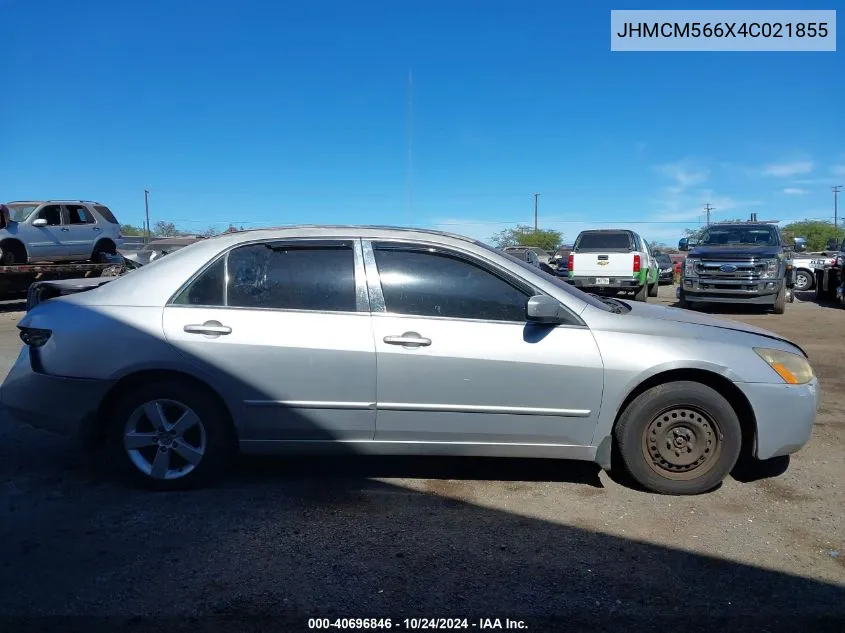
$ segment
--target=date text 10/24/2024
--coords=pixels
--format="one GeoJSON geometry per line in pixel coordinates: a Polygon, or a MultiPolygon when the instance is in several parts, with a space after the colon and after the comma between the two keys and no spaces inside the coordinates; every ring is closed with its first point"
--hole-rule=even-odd
{"type": "Polygon", "coordinates": [[[388,618],[309,618],[307,625],[310,630],[435,630],[526,630],[530,627],[524,620],[505,618],[428,618],[421,617],[396,619],[388,618]]]}

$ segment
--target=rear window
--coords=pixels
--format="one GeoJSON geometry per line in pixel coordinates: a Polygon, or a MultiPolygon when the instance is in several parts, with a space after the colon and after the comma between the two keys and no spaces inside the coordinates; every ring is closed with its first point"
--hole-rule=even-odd
{"type": "Polygon", "coordinates": [[[632,240],[631,235],[627,233],[594,232],[592,233],[582,233],[579,237],[575,245],[575,250],[582,250],[586,249],[595,250],[632,250],[632,240]]]}
{"type": "Polygon", "coordinates": [[[93,207],[95,211],[99,214],[108,222],[114,224],[118,224],[117,220],[111,211],[106,207],[102,205],[94,205],[93,207]]]}

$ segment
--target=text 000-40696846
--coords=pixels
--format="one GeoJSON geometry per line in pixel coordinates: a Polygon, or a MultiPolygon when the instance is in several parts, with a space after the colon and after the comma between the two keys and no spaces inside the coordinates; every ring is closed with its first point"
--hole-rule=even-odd
{"type": "Polygon", "coordinates": [[[611,14],[611,51],[745,51],[754,52],[779,51],[836,52],[836,10],[613,10],[611,14]]]}

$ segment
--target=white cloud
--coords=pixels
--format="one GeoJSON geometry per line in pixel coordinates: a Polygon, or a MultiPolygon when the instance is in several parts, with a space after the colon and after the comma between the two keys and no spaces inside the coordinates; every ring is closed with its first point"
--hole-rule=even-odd
{"type": "Polygon", "coordinates": [[[806,190],[799,188],[790,187],[783,189],[783,193],[789,195],[802,195],[807,193],[806,190]]]}
{"type": "Polygon", "coordinates": [[[798,175],[810,173],[813,169],[813,162],[804,160],[806,161],[797,161],[785,163],[773,163],[765,165],[761,170],[762,176],[783,177],[792,177],[798,175]]]}
{"type": "Polygon", "coordinates": [[[676,182],[676,186],[683,189],[702,183],[709,177],[709,170],[695,165],[690,159],[656,166],[656,170],[676,182]]]}

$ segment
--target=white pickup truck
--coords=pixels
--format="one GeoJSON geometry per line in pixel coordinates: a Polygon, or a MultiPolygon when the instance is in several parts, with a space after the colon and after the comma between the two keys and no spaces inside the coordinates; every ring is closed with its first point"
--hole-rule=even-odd
{"type": "Polygon", "coordinates": [[[659,266],[651,251],[650,245],[638,234],[629,230],[613,229],[582,231],[576,239],[573,250],[569,257],[568,276],[570,283],[586,292],[607,293],[632,292],[636,301],[647,301],[647,297],[657,297],[659,284],[659,266]]]}

